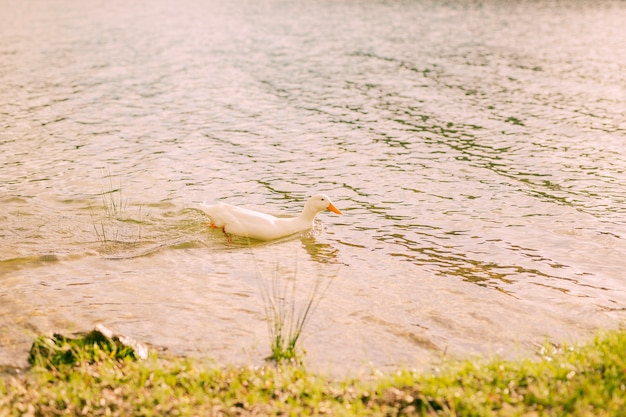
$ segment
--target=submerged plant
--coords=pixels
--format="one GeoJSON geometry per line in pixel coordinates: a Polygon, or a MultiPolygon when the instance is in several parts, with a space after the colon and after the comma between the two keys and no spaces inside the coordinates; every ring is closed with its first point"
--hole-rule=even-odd
{"type": "Polygon", "coordinates": [[[269,285],[261,285],[261,290],[264,306],[264,310],[267,322],[271,353],[266,359],[277,363],[286,362],[301,364],[299,343],[302,333],[329,287],[333,280],[324,281],[322,277],[318,276],[311,285],[310,290],[301,306],[297,306],[297,275],[295,269],[292,276],[281,276],[279,265],[277,264],[269,285]]]}

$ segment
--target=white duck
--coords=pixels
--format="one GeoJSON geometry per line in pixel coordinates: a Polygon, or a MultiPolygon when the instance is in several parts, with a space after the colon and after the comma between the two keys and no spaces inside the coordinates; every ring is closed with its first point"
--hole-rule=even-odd
{"type": "Polygon", "coordinates": [[[330,198],[323,194],[317,194],[308,199],[301,214],[297,217],[283,218],[274,216],[256,211],[222,203],[211,205],[203,204],[203,209],[210,219],[209,226],[213,228],[221,228],[225,234],[242,236],[265,241],[277,239],[310,229],[317,214],[325,209],[341,215],[341,211],[334,206],[330,198]]]}

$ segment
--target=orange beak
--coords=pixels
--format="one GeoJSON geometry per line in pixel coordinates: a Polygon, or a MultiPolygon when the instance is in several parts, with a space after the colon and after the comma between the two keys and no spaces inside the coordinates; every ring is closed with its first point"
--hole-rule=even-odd
{"type": "Polygon", "coordinates": [[[342,212],[338,209],[337,209],[331,202],[327,208],[327,209],[337,214],[342,215],[342,212]]]}

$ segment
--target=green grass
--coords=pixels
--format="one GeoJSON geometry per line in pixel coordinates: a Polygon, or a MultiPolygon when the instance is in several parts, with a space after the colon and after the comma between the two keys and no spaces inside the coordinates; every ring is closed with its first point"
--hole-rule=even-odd
{"type": "Polygon", "coordinates": [[[508,361],[499,359],[451,362],[430,373],[403,370],[385,375],[372,376],[363,380],[353,379],[338,380],[311,373],[301,366],[288,364],[262,367],[221,367],[186,358],[160,358],[154,355],[145,360],[135,360],[133,355],[111,355],[117,348],[105,341],[82,344],[87,353],[75,355],[79,360],[49,364],[48,360],[33,359],[35,366],[19,376],[0,377],[0,416],[106,416],[156,416],[327,415],[342,416],[389,415],[504,416],[623,416],[626,409],[626,331],[604,333],[586,346],[556,348],[547,346],[536,360],[508,361]],[[103,345],[112,348],[105,354],[95,354],[103,345]]]}
{"type": "Polygon", "coordinates": [[[95,363],[104,360],[136,359],[135,353],[133,348],[122,343],[118,337],[108,337],[99,330],[94,330],[81,337],[71,338],[58,334],[51,336],[40,336],[32,344],[28,360],[31,365],[42,367],[53,370],[82,363],[95,363]]]}

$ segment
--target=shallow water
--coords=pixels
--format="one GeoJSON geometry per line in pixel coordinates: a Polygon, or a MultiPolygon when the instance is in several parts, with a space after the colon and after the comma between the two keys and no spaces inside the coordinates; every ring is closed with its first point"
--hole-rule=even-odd
{"type": "Polygon", "coordinates": [[[623,47],[625,2],[544,1],[506,2],[357,1],[265,2],[168,1],[134,2],[21,2],[4,0],[0,7],[0,363],[23,363],[32,339],[40,333],[88,330],[98,324],[176,354],[192,354],[232,363],[258,363],[270,352],[263,294],[296,278],[298,311],[316,282],[328,287],[303,334],[308,363],[321,369],[359,369],[427,365],[445,355],[498,354],[510,356],[532,352],[538,343],[585,340],[598,329],[617,327],[625,318],[626,188],[626,51],[623,47]],[[271,243],[228,241],[219,232],[206,229],[199,202],[223,201],[279,214],[297,213],[308,195],[324,191],[345,214],[321,213],[312,232],[271,243]]]}

